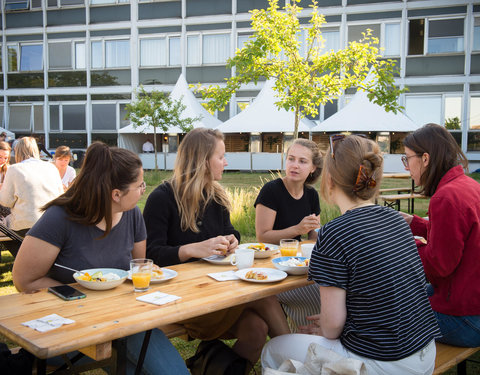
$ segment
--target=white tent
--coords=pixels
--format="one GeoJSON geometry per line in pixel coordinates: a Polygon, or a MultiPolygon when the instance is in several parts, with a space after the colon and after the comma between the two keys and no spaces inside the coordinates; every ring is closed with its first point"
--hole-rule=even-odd
{"type": "Polygon", "coordinates": [[[370,102],[365,92],[359,90],[345,107],[318,125],[311,129],[312,132],[341,132],[346,131],[365,132],[369,131],[374,132],[378,132],[382,131],[389,132],[408,132],[417,130],[420,127],[412,121],[409,117],[399,112],[396,114],[392,112],[388,112],[382,107],[372,102],[370,102]]]}
{"type": "MultiPolygon", "coordinates": [[[[181,100],[185,107],[184,111],[182,113],[181,118],[191,117],[189,118],[201,117],[198,121],[193,124],[194,128],[201,127],[214,128],[220,125],[222,122],[210,114],[200,103],[188,87],[188,85],[183,75],[181,74],[178,79],[175,86],[170,95],[171,98],[175,100],[181,100]]],[[[119,130],[119,147],[127,148],[138,153],[141,153],[141,146],[150,135],[154,134],[154,130],[152,126],[135,128],[132,124],[119,130]]],[[[168,129],[168,133],[182,133],[183,131],[177,127],[172,127],[168,129]]],[[[157,134],[161,133],[157,128],[157,134]]]]}
{"type": "MultiPolygon", "coordinates": [[[[275,91],[273,90],[274,80],[268,80],[253,102],[246,109],[216,128],[224,133],[245,133],[260,132],[264,133],[271,132],[294,132],[294,111],[287,112],[285,109],[278,109],[275,103],[278,99],[275,96],[275,91]]],[[[298,132],[307,131],[316,124],[312,121],[304,118],[300,120],[298,132]]]]}

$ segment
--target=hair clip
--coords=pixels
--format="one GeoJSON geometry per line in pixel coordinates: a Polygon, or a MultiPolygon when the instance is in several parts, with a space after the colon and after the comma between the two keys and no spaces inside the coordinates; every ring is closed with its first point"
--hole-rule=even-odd
{"type": "Polygon", "coordinates": [[[373,188],[376,186],[375,173],[373,173],[369,178],[363,165],[360,165],[356,180],[355,185],[353,189],[354,192],[357,192],[366,188],[373,188]]]}

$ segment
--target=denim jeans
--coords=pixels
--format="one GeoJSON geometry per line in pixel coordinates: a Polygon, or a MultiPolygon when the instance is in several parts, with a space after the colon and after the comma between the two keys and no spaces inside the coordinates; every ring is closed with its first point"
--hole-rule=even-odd
{"type": "MultiPolygon", "coordinates": [[[[480,346],[480,315],[468,316],[459,316],[447,315],[434,311],[440,329],[443,336],[436,341],[452,345],[464,347],[476,347],[480,346]]],[[[427,284],[427,294],[430,298],[434,293],[434,289],[431,284],[427,284]]]]}
{"type": "MultiPolygon", "coordinates": [[[[162,331],[158,329],[153,329],[143,365],[143,374],[158,375],[168,375],[173,374],[177,375],[190,374],[181,356],[162,331]]],[[[136,366],[143,342],[145,335],[145,331],[137,334],[127,337],[127,375],[134,374],[136,366]]]]}

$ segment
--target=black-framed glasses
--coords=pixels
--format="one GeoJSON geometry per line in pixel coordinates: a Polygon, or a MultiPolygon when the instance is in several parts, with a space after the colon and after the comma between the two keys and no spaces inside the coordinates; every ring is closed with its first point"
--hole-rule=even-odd
{"type": "Polygon", "coordinates": [[[401,160],[404,166],[404,167],[408,168],[409,166],[409,159],[413,157],[419,157],[422,155],[420,154],[413,154],[415,155],[407,156],[405,155],[401,157],[401,160]]]}
{"type": "MultiPolygon", "coordinates": [[[[332,159],[335,159],[335,142],[342,140],[348,136],[344,134],[335,134],[329,137],[330,145],[330,152],[332,159]]],[[[369,138],[364,134],[351,134],[357,136],[367,139],[369,138]]]]}

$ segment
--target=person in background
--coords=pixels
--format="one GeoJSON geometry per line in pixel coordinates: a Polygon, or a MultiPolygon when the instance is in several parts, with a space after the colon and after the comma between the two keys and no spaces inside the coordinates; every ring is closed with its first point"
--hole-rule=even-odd
{"type": "Polygon", "coordinates": [[[142,151],[145,153],[153,153],[154,151],[154,147],[150,139],[149,140],[148,138],[142,146],[142,151]]]}
{"type": "MultiPolygon", "coordinates": [[[[44,206],[45,213],[26,235],[13,266],[12,276],[15,287],[20,291],[32,292],[39,289],[75,281],[72,272],[53,266],[57,263],[76,269],[83,269],[103,267],[128,269],[131,258],[145,258],[146,236],[145,226],[140,209],[136,205],[138,201],[145,191],[142,164],[137,155],[128,150],[109,146],[96,141],[88,148],[81,171],[70,188],[62,195],[44,206]]],[[[152,333],[148,350],[145,358],[144,367],[146,374],[189,374],[184,361],[165,335],[156,328],[152,333]]],[[[138,333],[127,338],[127,368],[129,374],[133,373],[137,362],[143,340],[144,334],[138,333]]]]}
{"type": "MultiPolygon", "coordinates": [[[[144,211],[144,217],[147,230],[147,256],[160,266],[164,266],[197,260],[212,255],[229,254],[236,248],[240,239],[240,233],[233,228],[230,219],[230,204],[227,194],[219,183],[226,165],[224,136],[220,131],[204,128],[198,128],[188,132],[179,147],[172,178],[158,186],[148,197],[144,211]]],[[[211,313],[201,317],[182,322],[191,337],[207,340],[222,338],[237,339],[233,347],[234,352],[243,359],[246,371],[257,362],[268,334],[273,337],[290,332],[282,309],[275,297],[269,297],[257,301],[211,313]]]]}
{"type": "Polygon", "coordinates": [[[312,255],[308,277],[319,286],[321,299],[321,313],[310,318],[312,324],[300,328],[302,333],[281,336],[268,341],[262,353],[262,367],[276,368],[286,359],[304,361],[310,343],[314,343],[348,358],[353,358],[364,362],[368,375],[415,374],[433,374],[436,350],[434,339],[441,335],[426,294],[424,273],[411,231],[397,211],[371,203],[378,193],[383,172],[383,159],[378,144],[356,135],[337,137],[331,141],[331,153],[326,156],[321,181],[321,194],[323,199],[338,206],[342,215],[321,227],[312,255]]]}
{"type": "Polygon", "coordinates": [[[70,185],[76,177],[76,173],[75,169],[68,165],[72,158],[71,149],[67,146],[60,146],[56,148],[53,160],[54,163],[59,172],[62,182],[64,190],[67,190],[70,185]]]}
{"type": "MultiPolygon", "coordinates": [[[[315,240],[318,232],[314,231],[320,227],[320,204],[318,194],[313,185],[318,179],[322,171],[323,158],[317,144],[310,140],[300,138],[295,140],[287,151],[285,170],[285,176],[266,183],[262,188],[255,202],[256,214],[255,223],[257,240],[261,242],[270,243],[278,245],[281,239],[294,238],[300,240],[302,235],[306,235],[309,240],[315,240]]],[[[318,289],[314,284],[282,293],[277,296],[287,314],[292,320],[296,327],[307,324],[306,316],[317,314],[320,310],[318,289]]]]}
{"type": "MultiPolygon", "coordinates": [[[[8,218],[7,223],[9,228],[15,230],[22,238],[27,232],[40,217],[42,214],[40,208],[48,202],[57,197],[63,193],[63,186],[57,169],[50,163],[39,160],[39,153],[36,141],[31,137],[24,137],[17,142],[15,150],[15,157],[16,163],[8,168],[0,193],[0,204],[11,209],[11,214],[8,218]]],[[[20,243],[12,241],[8,246],[9,251],[15,256],[18,250],[20,243]]]]}
{"type": "MultiPolygon", "coordinates": [[[[0,141],[0,190],[3,185],[4,179],[9,166],[10,156],[11,149],[9,144],[4,141],[0,141]]],[[[10,208],[0,205],[0,223],[6,225],[6,218],[11,212],[10,208]]]]}
{"type": "Polygon", "coordinates": [[[480,276],[479,268],[480,250],[480,183],[465,175],[468,165],[466,157],[449,131],[437,124],[428,124],[405,137],[404,143],[406,155],[402,159],[406,170],[410,172],[412,178],[417,186],[421,186],[420,192],[430,198],[428,210],[428,220],[414,215],[402,214],[414,234],[426,238],[426,245],[418,241],[418,251],[423,264],[426,276],[430,283],[429,288],[430,302],[438,321],[443,337],[437,341],[457,346],[474,347],[480,346],[480,276]]]}
{"type": "Polygon", "coordinates": [[[6,142],[7,140],[7,133],[5,132],[1,132],[0,135],[0,142],[6,142]]]}

